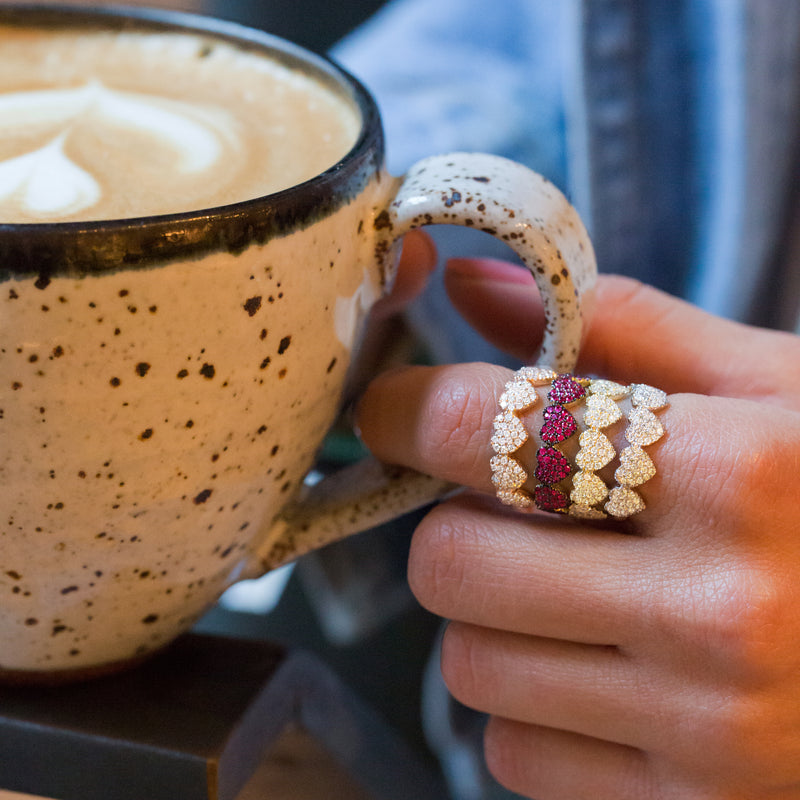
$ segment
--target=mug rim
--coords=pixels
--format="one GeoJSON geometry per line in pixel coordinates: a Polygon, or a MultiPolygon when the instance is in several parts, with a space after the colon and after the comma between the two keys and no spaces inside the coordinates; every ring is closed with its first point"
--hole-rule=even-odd
{"type": "Polygon", "coordinates": [[[383,165],[384,151],[383,130],[378,108],[371,94],[357,78],[331,59],[271,33],[234,22],[176,10],[116,5],[97,7],[27,3],[0,4],[0,24],[48,24],[59,27],[113,27],[119,30],[174,31],[210,36],[242,48],[269,54],[287,66],[298,68],[332,88],[349,100],[360,114],[360,131],[353,145],[336,163],[311,178],[284,189],[228,204],[171,213],[96,220],[19,223],[0,221],[0,281],[37,273],[45,283],[55,274],[88,274],[149,265],[181,255],[192,256],[223,249],[238,253],[255,241],[262,244],[272,238],[303,227],[332,212],[358,194],[383,165]],[[122,247],[121,239],[137,242],[137,247],[122,247]],[[83,257],[78,257],[77,242],[82,242],[83,257]],[[176,242],[175,231],[182,233],[176,242]]]}

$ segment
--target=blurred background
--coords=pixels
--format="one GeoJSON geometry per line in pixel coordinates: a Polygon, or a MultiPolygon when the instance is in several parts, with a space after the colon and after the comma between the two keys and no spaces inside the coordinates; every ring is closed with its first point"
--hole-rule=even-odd
{"type": "MultiPolygon", "coordinates": [[[[128,0],[112,5],[144,6],[168,8],[213,16],[263,29],[320,53],[326,52],[332,45],[366,19],[381,6],[385,4],[385,0],[347,0],[337,3],[325,0],[167,0],[128,0]]],[[[44,0],[45,3],[80,6],[108,6],[113,4],[90,0],[44,0]]],[[[1,5],[11,0],[0,0],[1,5]]]]}

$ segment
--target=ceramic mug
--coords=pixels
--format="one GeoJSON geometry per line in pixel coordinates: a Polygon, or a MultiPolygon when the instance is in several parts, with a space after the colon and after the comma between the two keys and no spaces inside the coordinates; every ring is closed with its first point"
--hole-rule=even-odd
{"type": "MultiPolygon", "coordinates": [[[[545,303],[546,327],[540,361],[565,371],[574,367],[596,271],[590,242],[576,213],[555,186],[521,165],[489,155],[459,153],[427,158],[398,179],[385,172],[381,123],[374,101],[358,82],[329,61],[261,32],[183,14],[126,11],[125,25],[132,29],[187,30],[270,53],[325,82],[356,108],[361,124],[356,143],[333,167],[300,184],[264,197],[203,211],[94,223],[0,224],[0,482],[0,679],[58,681],[113,670],[147,656],[189,628],[231,584],[432,501],[452,487],[425,476],[367,461],[310,489],[303,483],[340,408],[351,361],[370,308],[392,283],[401,236],[419,226],[442,223],[475,227],[506,241],[530,270],[545,303]]],[[[119,25],[122,13],[63,10],[46,12],[75,26],[86,22],[119,25]]],[[[29,13],[11,5],[1,15],[29,13]]]]}

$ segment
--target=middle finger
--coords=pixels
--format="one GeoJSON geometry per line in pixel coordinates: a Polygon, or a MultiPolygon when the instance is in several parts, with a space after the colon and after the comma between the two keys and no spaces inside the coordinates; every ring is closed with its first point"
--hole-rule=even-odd
{"type": "Polygon", "coordinates": [[[457,499],[432,510],[419,525],[411,545],[408,574],[411,587],[421,604],[438,616],[487,627],[498,627],[514,633],[563,639],[587,644],[627,646],[640,638],[641,629],[653,615],[653,592],[641,562],[658,558],[659,542],[611,531],[584,527],[569,521],[547,517],[533,519],[513,512],[498,511],[497,504],[489,498],[470,496],[457,499]]]}

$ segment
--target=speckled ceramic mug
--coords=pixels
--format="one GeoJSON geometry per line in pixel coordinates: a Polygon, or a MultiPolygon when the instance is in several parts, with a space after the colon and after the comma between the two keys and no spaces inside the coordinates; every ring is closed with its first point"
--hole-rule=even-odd
{"type": "MultiPolygon", "coordinates": [[[[545,304],[547,326],[541,360],[565,371],[575,365],[585,305],[596,278],[591,245],[576,214],[555,187],[522,166],[488,155],[454,154],[426,159],[399,180],[384,172],[381,123],[373,101],[357,82],[327,61],[260,32],[192,16],[49,10],[46,24],[125,26],[126,30],[191,31],[210,41],[268,54],[317,81],[350,106],[359,124],[355,143],[334,165],[288,189],[207,210],[107,221],[0,223],[0,680],[59,680],[103,672],[134,662],[185,632],[230,584],[430,501],[449,488],[430,478],[365,462],[309,491],[303,482],[337,413],[366,313],[392,282],[398,241],[411,228],[434,223],[461,224],[486,231],[509,243],[532,271],[545,304]]],[[[0,19],[44,19],[20,7],[4,7],[0,19]]]]}

